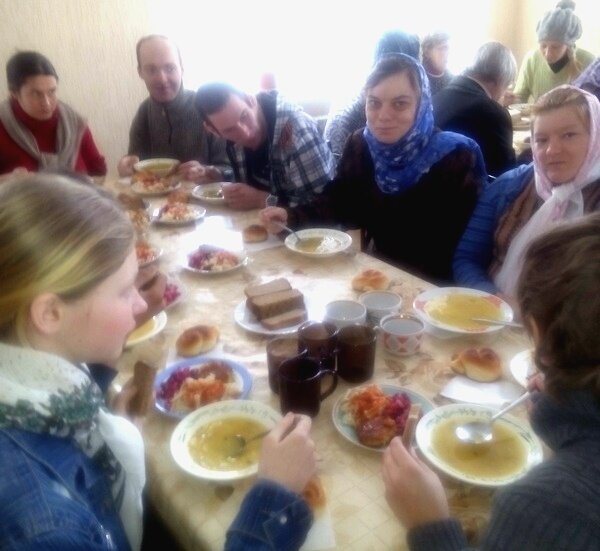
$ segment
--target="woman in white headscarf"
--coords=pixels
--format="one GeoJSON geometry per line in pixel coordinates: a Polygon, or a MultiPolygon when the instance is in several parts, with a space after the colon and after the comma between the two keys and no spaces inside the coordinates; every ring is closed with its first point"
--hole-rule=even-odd
{"type": "Polygon", "coordinates": [[[571,86],[566,85],[555,89],[541,97],[533,108],[532,137],[533,163],[508,172],[487,188],[482,195],[456,251],[454,259],[454,277],[459,284],[513,297],[525,250],[531,241],[562,221],[571,220],[600,209],[600,103],[595,96],[571,86]]]}

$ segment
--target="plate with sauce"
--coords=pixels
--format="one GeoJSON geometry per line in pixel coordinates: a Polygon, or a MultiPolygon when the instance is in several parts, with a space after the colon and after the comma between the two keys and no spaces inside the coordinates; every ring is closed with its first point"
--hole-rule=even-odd
{"type": "Polygon", "coordinates": [[[132,331],[129,335],[125,344],[126,347],[130,347],[147,340],[158,334],[165,328],[167,321],[167,314],[163,311],[148,320],[143,324],[132,331]]]}
{"type": "Polygon", "coordinates": [[[257,439],[248,443],[241,455],[233,457],[229,455],[231,451],[230,439],[238,434],[248,439],[266,430],[273,428],[281,418],[280,414],[268,405],[248,400],[228,400],[205,406],[187,415],[176,427],[172,435],[170,443],[171,454],[179,467],[190,474],[199,478],[220,482],[227,482],[252,476],[257,472],[261,440],[257,439]]]}
{"type": "Polygon", "coordinates": [[[418,295],[413,302],[413,309],[421,320],[435,328],[457,334],[479,334],[499,331],[505,327],[499,324],[489,324],[478,321],[473,321],[472,318],[485,318],[500,321],[513,321],[513,311],[509,304],[498,297],[489,293],[474,289],[455,287],[441,287],[428,290],[418,295]]]}
{"type": "Polygon", "coordinates": [[[352,237],[347,233],[332,229],[322,228],[314,228],[312,229],[300,230],[295,233],[302,239],[298,240],[295,235],[291,234],[287,236],[284,242],[285,246],[290,250],[307,256],[320,258],[333,256],[349,248],[352,243],[352,237]]]}
{"type": "Polygon", "coordinates": [[[539,439],[525,423],[507,414],[493,423],[493,439],[491,443],[478,445],[466,444],[458,440],[454,432],[457,425],[471,421],[488,419],[497,411],[484,406],[459,404],[452,404],[437,408],[424,416],[417,425],[416,436],[417,445],[429,462],[451,477],[477,486],[492,487],[504,486],[522,477],[533,467],[543,461],[543,451],[539,439]]]}

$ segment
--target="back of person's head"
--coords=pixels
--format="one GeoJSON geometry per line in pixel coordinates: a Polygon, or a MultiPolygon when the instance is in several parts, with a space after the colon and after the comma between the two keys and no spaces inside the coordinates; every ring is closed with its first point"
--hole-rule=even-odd
{"type": "Polygon", "coordinates": [[[498,42],[488,42],[479,47],[472,62],[464,71],[465,75],[476,79],[486,83],[493,83],[503,88],[506,87],[514,81],[517,73],[517,63],[510,49],[498,42]]]}
{"type": "Polygon", "coordinates": [[[428,51],[434,48],[444,45],[448,44],[450,37],[448,33],[441,31],[438,31],[431,33],[424,36],[421,42],[421,47],[422,55],[425,59],[428,51]]]}
{"type": "Polygon", "coordinates": [[[93,187],[55,175],[38,174],[5,182],[0,188],[0,339],[26,344],[26,330],[29,308],[33,300],[42,293],[53,293],[66,301],[79,299],[120,268],[132,248],[134,237],[133,229],[125,213],[113,198],[99,192],[93,187]]]}
{"type": "Polygon", "coordinates": [[[536,348],[536,363],[545,375],[545,387],[551,395],[560,398],[562,391],[572,389],[590,390],[600,399],[600,213],[595,213],[571,223],[561,225],[533,241],[526,254],[518,285],[518,298],[523,318],[529,324],[532,318],[538,326],[540,336],[536,348]]]}
{"type": "Polygon", "coordinates": [[[363,91],[367,91],[378,85],[383,80],[394,75],[402,73],[406,73],[413,88],[419,96],[425,83],[423,83],[417,67],[418,62],[411,57],[401,54],[390,54],[379,60],[368,77],[363,91]]]}
{"type": "Polygon", "coordinates": [[[247,96],[245,94],[229,84],[220,82],[213,82],[201,86],[196,92],[194,105],[204,121],[210,123],[208,117],[222,110],[227,103],[231,95],[236,95],[243,99],[247,96]]]}
{"type": "Polygon", "coordinates": [[[556,8],[545,13],[536,26],[538,41],[556,41],[573,46],[577,40],[581,37],[582,31],[581,22],[579,18],[574,12],[575,6],[575,2],[571,0],[562,0],[557,3],[556,8]]]}
{"type": "Polygon", "coordinates": [[[141,57],[140,53],[143,45],[148,42],[158,40],[163,41],[172,45],[176,50],[180,66],[183,67],[181,53],[178,46],[174,43],[172,39],[164,35],[158,34],[151,34],[143,36],[139,39],[136,45],[136,55],[138,70],[141,66],[141,57]]]}
{"type": "Polygon", "coordinates": [[[420,44],[419,39],[416,35],[407,33],[402,31],[389,31],[384,34],[377,43],[374,55],[374,63],[376,63],[385,56],[392,54],[403,54],[408,55],[418,60],[420,53],[420,44]]]}
{"type": "Polygon", "coordinates": [[[38,52],[32,51],[23,51],[15,54],[7,61],[6,68],[7,84],[10,92],[17,93],[29,77],[39,76],[53,76],[58,82],[58,76],[56,71],[50,60],[38,52]]]}
{"type": "Polygon", "coordinates": [[[575,87],[567,85],[563,85],[552,90],[541,96],[532,107],[531,115],[532,125],[537,117],[543,114],[565,107],[573,107],[577,113],[585,127],[589,132],[591,127],[591,120],[590,107],[585,94],[579,89],[575,87]]]}

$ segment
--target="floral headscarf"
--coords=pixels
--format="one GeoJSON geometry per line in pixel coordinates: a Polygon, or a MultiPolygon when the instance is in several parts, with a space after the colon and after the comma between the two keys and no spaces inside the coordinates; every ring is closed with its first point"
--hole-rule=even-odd
{"type": "Polygon", "coordinates": [[[480,149],[476,142],[464,136],[451,132],[441,132],[435,130],[429,83],[422,65],[412,58],[403,54],[397,54],[413,66],[418,76],[421,92],[418,109],[413,125],[406,134],[393,144],[384,144],[377,139],[366,126],[363,133],[375,166],[375,179],[379,188],[385,193],[394,194],[402,192],[416,184],[424,174],[430,170],[431,166],[459,147],[465,147],[476,155],[477,168],[483,181],[486,177],[486,170],[480,149]]]}

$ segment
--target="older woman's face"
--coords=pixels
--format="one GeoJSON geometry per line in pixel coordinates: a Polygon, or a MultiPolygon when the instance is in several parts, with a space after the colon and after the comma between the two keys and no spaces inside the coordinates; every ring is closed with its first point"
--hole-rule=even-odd
{"type": "Polygon", "coordinates": [[[57,81],[54,76],[44,75],[38,75],[36,76],[28,77],[18,91],[13,95],[17,100],[24,111],[33,118],[41,121],[50,119],[56,109],[58,100],[57,95],[57,81]]]}
{"type": "Polygon", "coordinates": [[[419,102],[419,97],[412,85],[406,72],[402,72],[383,79],[375,86],[367,91],[366,104],[366,110],[367,126],[375,137],[382,143],[391,144],[400,140],[410,129],[414,124],[419,102]]]}
{"type": "Polygon", "coordinates": [[[562,59],[566,53],[568,48],[567,44],[562,42],[549,40],[541,41],[539,43],[540,50],[543,56],[546,60],[548,64],[552,64],[562,59]]]}
{"type": "Polygon", "coordinates": [[[535,119],[533,127],[532,143],[534,157],[538,166],[552,183],[556,186],[572,181],[578,173],[586,158],[590,140],[590,135],[577,110],[571,106],[567,106],[538,115],[535,119]]]}

